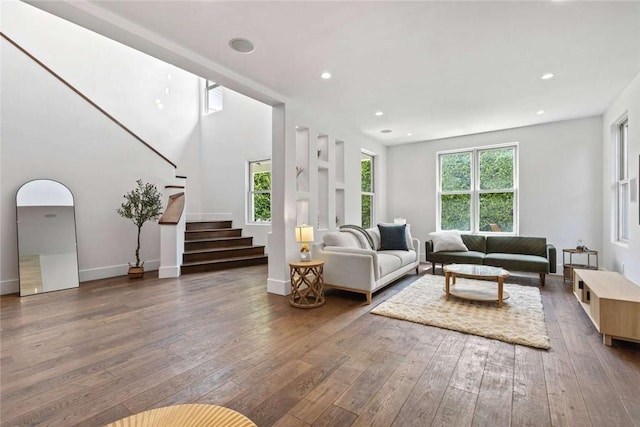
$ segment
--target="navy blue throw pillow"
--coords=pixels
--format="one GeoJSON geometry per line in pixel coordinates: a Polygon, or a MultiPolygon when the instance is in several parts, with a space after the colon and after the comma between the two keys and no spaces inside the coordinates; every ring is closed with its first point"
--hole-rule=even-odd
{"type": "Polygon", "coordinates": [[[402,250],[407,251],[409,250],[406,238],[406,224],[398,225],[388,225],[378,224],[381,238],[381,246],[380,250],[402,250]]]}

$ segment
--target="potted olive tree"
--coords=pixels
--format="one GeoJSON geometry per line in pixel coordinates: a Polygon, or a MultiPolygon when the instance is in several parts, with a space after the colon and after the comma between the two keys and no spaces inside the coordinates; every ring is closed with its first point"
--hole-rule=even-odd
{"type": "Polygon", "coordinates": [[[137,228],[137,246],[135,252],[136,261],[135,265],[129,264],[129,269],[128,274],[130,278],[143,278],[144,270],[143,266],[144,262],[140,263],[140,239],[141,229],[145,222],[158,220],[162,212],[161,195],[155,185],[148,183],[144,183],[140,178],[137,182],[137,187],[123,196],[125,200],[117,211],[122,217],[131,220],[137,228]]]}

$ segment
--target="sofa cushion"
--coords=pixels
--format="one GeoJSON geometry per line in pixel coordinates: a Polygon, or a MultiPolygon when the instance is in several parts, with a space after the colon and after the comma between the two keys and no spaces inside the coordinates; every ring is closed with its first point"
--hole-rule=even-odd
{"type": "Polygon", "coordinates": [[[374,250],[379,250],[381,246],[381,239],[380,232],[377,226],[376,227],[372,227],[367,229],[366,230],[369,235],[374,243],[374,250]]]}
{"type": "Polygon", "coordinates": [[[401,266],[405,266],[410,264],[416,262],[416,258],[417,256],[415,251],[411,250],[407,251],[399,250],[387,250],[385,251],[378,251],[378,255],[383,254],[392,255],[400,259],[401,263],[401,266]]]}
{"type": "MultiPolygon", "coordinates": [[[[410,250],[415,250],[416,248],[414,247],[413,240],[410,229],[410,224],[406,224],[406,229],[405,227],[406,233],[407,245],[410,250]]],[[[380,233],[378,228],[376,227],[372,227],[374,228],[367,229],[367,231],[372,231],[369,233],[375,233],[378,237],[378,241],[380,238],[380,233]]],[[[379,224],[386,225],[397,225],[399,224],[387,223],[381,223],[379,224]]],[[[378,251],[380,248],[380,244],[378,244],[377,249],[378,251]]],[[[374,240],[375,242],[375,237],[371,236],[374,240]]]]}
{"type": "Polygon", "coordinates": [[[327,246],[335,246],[349,248],[362,248],[360,243],[356,236],[350,233],[342,232],[328,232],[323,235],[323,243],[327,246]]]}
{"type": "Polygon", "coordinates": [[[357,238],[360,243],[361,248],[365,249],[369,249],[376,250],[375,244],[369,233],[364,229],[359,226],[353,225],[343,225],[339,229],[341,232],[345,232],[353,234],[357,238]]]}
{"type": "Polygon", "coordinates": [[[408,251],[408,247],[406,233],[406,224],[398,225],[391,225],[377,224],[380,231],[381,241],[381,245],[380,250],[403,250],[408,251]]]}
{"type": "Polygon", "coordinates": [[[485,256],[484,252],[471,251],[463,252],[459,252],[446,251],[442,252],[433,252],[429,254],[428,261],[446,264],[450,263],[469,264],[483,264],[483,260],[485,256]]]}
{"type": "Polygon", "coordinates": [[[474,251],[479,252],[486,253],[486,236],[482,235],[462,234],[461,237],[465,245],[469,251],[474,251]]]}
{"type": "Polygon", "coordinates": [[[546,257],[546,238],[538,237],[504,236],[488,236],[486,239],[486,253],[498,253],[513,254],[534,255],[542,257],[546,257]]]}
{"type": "Polygon", "coordinates": [[[508,270],[528,272],[549,273],[549,269],[550,267],[547,258],[542,256],[518,254],[500,253],[488,253],[484,258],[483,264],[487,265],[505,268],[508,270]]]}
{"type": "Polygon", "coordinates": [[[378,262],[378,268],[379,278],[383,277],[397,270],[402,266],[401,259],[395,255],[378,252],[377,258],[378,262]]]}
{"type": "Polygon", "coordinates": [[[431,239],[433,244],[433,252],[450,251],[468,251],[468,249],[463,242],[459,231],[455,230],[444,230],[444,231],[428,233],[431,239]]]}

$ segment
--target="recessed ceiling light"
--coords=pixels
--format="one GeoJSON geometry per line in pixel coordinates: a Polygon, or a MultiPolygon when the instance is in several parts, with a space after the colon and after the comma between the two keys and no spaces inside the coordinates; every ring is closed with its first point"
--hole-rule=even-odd
{"type": "Polygon", "coordinates": [[[330,79],[332,76],[330,72],[324,72],[321,74],[321,78],[324,79],[330,79]]]}
{"type": "Polygon", "coordinates": [[[248,54],[254,52],[254,46],[252,42],[246,39],[242,38],[234,38],[229,41],[229,46],[234,50],[240,53],[248,54]]]}
{"type": "Polygon", "coordinates": [[[380,132],[385,134],[390,133],[393,131],[389,129],[383,129],[385,130],[381,130],[380,132]]]}
{"type": "Polygon", "coordinates": [[[164,90],[165,93],[168,94],[170,93],[170,88],[166,87],[164,90]]]}
{"type": "Polygon", "coordinates": [[[544,110],[540,110],[536,112],[537,115],[541,115],[545,114],[545,111],[544,110]]]}
{"type": "Polygon", "coordinates": [[[377,116],[382,116],[384,113],[382,111],[378,111],[374,114],[377,116]]]}
{"type": "Polygon", "coordinates": [[[408,135],[406,136],[410,136],[414,135],[410,132],[406,134],[408,135]]]}
{"type": "Polygon", "coordinates": [[[541,79],[546,80],[552,79],[555,75],[554,73],[548,73],[544,74],[541,78],[541,79]]]}

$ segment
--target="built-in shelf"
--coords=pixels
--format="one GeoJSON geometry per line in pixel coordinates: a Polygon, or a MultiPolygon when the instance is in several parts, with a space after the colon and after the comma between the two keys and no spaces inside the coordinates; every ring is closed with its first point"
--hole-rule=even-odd
{"type": "Polygon", "coordinates": [[[341,182],[336,182],[335,186],[337,191],[343,191],[345,188],[345,184],[341,182]]]}
{"type": "Polygon", "coordinates": [[[318,163],[318,169],[329,169],[329,164],[328,162],[319,160],[318,163]]]}

